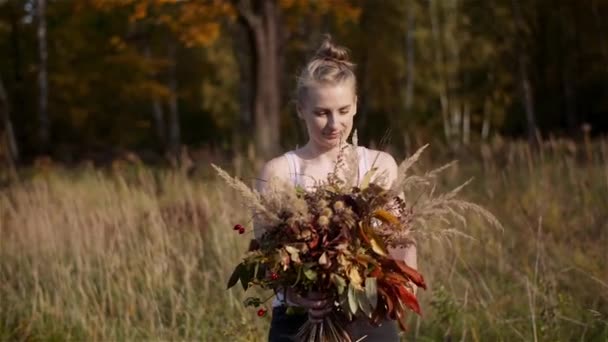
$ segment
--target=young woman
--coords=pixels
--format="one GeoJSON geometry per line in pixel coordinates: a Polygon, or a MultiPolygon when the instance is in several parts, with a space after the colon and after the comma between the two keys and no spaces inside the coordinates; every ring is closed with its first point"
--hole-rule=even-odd
{"type": "MultiPolygon", "coordinates": [[[[341,145],[351,133],[353,126],[353,119],[357,112],[356,78],[346,49],[334,45],[327,36],[315,55],[306,66],[298,79],[296,96],[298,117],[305,122],[308,134],[308,141],[303,147],[286,153],[267,162],[262,169],[257,187],[260,192],[264,191],[265,180],[277,177],[306,188],[314,185],[315,181],[324,180],[334,169],[341,145]]],[[[285,298],[279,293],[273,305],[273,314],[269,337],[270,342],[292,341],[301,325],[308,319],[319,320],[332,310],[330,301],[314,293],[303,296],[287,289],[285,298]],[[309,315],[286,315],[286,303],[307,308],[309,315]]],[[[396,322],[387,320],[377,327],[370,325],[365,318],[355,320],[346,327],[354,341],[365,337],[363,341],[375,341],[390,342],[399,340],[396,322]]],[[[359,181],[373,164],[381,172],[386,171],[388,175],[389,185],[397,178],[397,165],[393,157],[384,152],[358,146],[357,152],[359,160],[359,181]]],[[[412,267],[417,268],[415,245],[407,248],[390,250],[392,257],[404,260],[412,267]]]]}

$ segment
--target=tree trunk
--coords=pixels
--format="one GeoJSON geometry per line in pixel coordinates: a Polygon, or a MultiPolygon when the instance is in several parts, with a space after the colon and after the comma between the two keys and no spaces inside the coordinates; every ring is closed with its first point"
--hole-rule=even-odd
{"type": "Polygon", "coordinates": [[[168,45],[168,57],[169,61],[168,84],[171,93],[169,101],[168,134],[168,146],[169,152],[175,156],[178,156],[181,141],[180,140],[180,122],[179,118],[178,95],[177,69],[176,46],[175,41],[170,41],[168,45]]]}
{"type": "MultiPolygon", "coordinates": [[[[580,60],[577,51],[581,51],[582,47],[575,43],[580,40],[580,35],[578,25],[574,25],[570,28],[560,32],[560,41],[562,53],[559,58],[561,70],[561,79],[564,102],[564,108],[567,127],[570,134],[574,136],[578,133],[577,130],[576,96],[575,92],[576,86],[576,78],[572,75],[576,75],[577,65],[577,61],[580,60]]],[[[560,7],[560,15],[564,18],[568,18],[571,10],[566,4],[560,7]]]]}
{"type": "Polygon", "coordinates": [[[537,131],[534,106],[534,100],[532,91],[532,87],[530,81],[527,69],[525,58],[520,50],[520,55],[518,59],[519,69],[520,75],[520,81],[521,87],[524,103],[524,107],[526,116],[527,128],[528,140],[531,145],[536,145],[537,143],[536,135],[537,131]]]}
{"type": "Polygon", "coordinates": [[[39,53],[38,81],[39,91],[38,113],[39,123],[39,142],[41,151],[48,151],[50,139],[50,122],[48,112],[48,86],[47,63],[48,58],[47,39],[47,27],[46,20],[47,0],[37,0],[37,13],[38,23],[37,34],[39,53]]]}
{"type": "Polygon", "coordinates": [[[155,126],[156,135],[161,148],[166,148],[165,134],[166,130],[165,126],[164,113],[161,101],[157,97],[152,100],[152,114],[155,126]]]}
{"type": "MultiPolygon", "coordinates": [[[[591,5],[591,9],[594,20],[595,27],[600,38],[600,49],[603,55],[604,61],[608,60],[608,44],[606,36],[601,24],[602,24],[602,17],[598,10],[597,0],[593,0],[591,5]]],[[[606,69],[608,68],[608,64],[604,64],[606,69]]]]}
{"type": "MultiPolygon", "coordinates": [[[[525,113],[526,117],[528,140],[531,146],[536,146],[538,142],[536,138],[537,130],[534,105],[534,96],[527,65],[527,58],[523,44],[519,43],[517,47],[518,53],[517,60],[518,64],[519,80],[521,88],[525,113]]],[[[519,42],[524,39],[523,34],[525,24],[520,5],[518,0],[512,0],[511,4],[513,9],[514,20],[516,24],[516,28],[519,42]]]]}
{"type": "Polygon", "coordinates": [[[452,138],[451,123],[450,125],[449,114],[450,105],[448,96],[448,92],[445,74],[443,47],[443,43],[441,39],[438,15],[436,5],[437,7],[436,1],[432,0],[429,0],[429,4],[431,28],[434,43],[435,55],[435,61],[439,85],[438,89],[444,130],[444,135],[448,144],[452,138]]]}
{"type": "Polygon", "coordinates": [[[409,114],[413,105],[414,88],[415,74],[415,43],[414,37],[416,26],[415,20],[416,18],[413,6],[410,6],[408,17],[408,26],[406,38],[407,74],[405,96],[405,111],[409,114]]]}
{"type": "MultiPolygon", "coordinates": [[[[151,111],[154,123],[157,139],[161,148],[166,148],[165,134],[166,130],[165,126],[164,115],[162,104],[159,98],[153,97],[151,105],[151,111]]],[[[151,50],[148,41],[146,44],[144,51],[144,55],[146,59],[151,60],[151,50]]],[[[156,80],[158,76],[154,72],[150,77],[155,80],[156,80]]]]}
{"type": "Polygon", "coordinates": [[[6,93],[2,79],[0,77],[0,121],[2,125],[0,131],[0,149],[4,150],[4,154],[5,154],[10,168],[13,169],[15,164],[19,158],[19,152],[17,143],[14,132],[10,114],[10,109],[8,97],[6,93]]]}
{"type": "Polygon", "coordinates": [[[249,58],[253,52],[251,48],[253,38],[245,25],[238,25],[234,32],[234,52],[239,68],[240,77],[239,88],[239,110],[240,114],[239,119],[242,128],[249,128],[253,120],[252,115],[252,90],[253,86],[252,77],[254,73],[253,64],[249,58]]]}
{"type": "Polygon", "coordinates": [[[566,119],[569,130],[571,134],[575,134],[577,130],[576,129],[577,122],[576,105],[576,98],[574,89],[572,77],[570,76],[569,65],[564,65],[562,72],[562,80],[564,96],[565,103],[566,119]]]}
{"type": "Polygon", "coordinates": [[[254,64],[250,57],[253,55],[253,50],[254,39],[251,32],[248,28],[242,17],[240,23],[234,27],[233,34],[233,49],[239,70],[240,80],[238,90],[239,114],[238,125],[233,126],[232,135],[233,144],[237,149],[237,151],[246,151],[247,145],[252,143],[248,136],[243,137],[241,132],[251,132],[253,129],[252,125],[253,121],[253,92],[254,86],[253,75],[255,75],[254,64]]]}
{"type": "Polygon", "coordinates": [[[280,68],[278,52],[279,44],[278,26],[279,18],[279,8],[275,0],[262,0],[258,2],[259,8],[254,9],[249,1],[243,0],[238,3],[239,13],[244,19],[254,38],[254,45],[256,60],[255,85],[256,85],[253,109],[255,131],[254,138],[258,152],[258,157],[267,159],[275,155],[278,150],[280,135],[280,68]]]}
{"type": "Polygon", "coordinates": [[[491,122],[490,123],[491,113],[491,104],[490,100],[486,99],[484,102],[483,111],[483,120],[481,134],[481,138],[484,142],[488,140],[490,132],[490,128],[491,122]]]}
{"type": "Polygon", "coordinates": [[[465,83],[462,79],[461,66],[460,43],[460,33],[459,21],[462,15],[460,11],[458,0],[454,0],[447,8],[443,8],[444,13],[447,12],[445,26],[443,31],[446,35],[445,42],[448,57],[444,63],[447,85],[450,106],[451,120],[452,125],[450,130],[452,135],[451,146],[453,150],[459,150],[462,142],[465,140],[464,133],[464,117],[467,110],[465,100],[461,94],[465,83]]]}
{"type": "Polygon", "coordinates": [[[20,19],[19,14],[13,2],[9,2],[8,6],[10,19],[10,30],[11,44],[13,59],[13,76],[14,84],[12,94],[12,111],[16,113],[23,113],[24,102],[23,89],[23,75],[21,47],[19,42],[21,38],[19,27],[19,21],[20,19]]]}
{"type": "Polygon", "coordinates": [[[462,141],[464,145],[469,145],[470,141],[470,107],[468,103],[469,102],[465,102],[463,106],[463,116],[462,137],[462,141]]]}

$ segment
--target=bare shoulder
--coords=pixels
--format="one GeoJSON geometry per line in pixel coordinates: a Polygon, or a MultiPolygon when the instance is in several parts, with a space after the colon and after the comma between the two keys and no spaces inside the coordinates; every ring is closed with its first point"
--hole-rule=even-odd
{"type": "Polygon", "coordinates": [[[372,167],[377,167],[381,175],[382,173],[386,174],[388,183],[384,184],[389,188],[397,178],[398,166],[393,156],[386,152],[372,149],[368,149],[368,154],[369,162],[372,167]]]}
{"type": "Polygon", "coordinates": [[[289,165],[287,159],[283,154],[270,160],[265,163],[261,170],[256,183],[256,187],[258,190],[262,190],[265,183],[269,180],[274,177],[285,180],[289,180],[289,165]]]}
{"type": "Polygon", "coordinates": [[[397,164],[393,156],[386,152],[367,148],[368,152],[369,160],[373,167],[378,167],[379,169],[383,169],[388,170],[397,169],[397,164]]]}

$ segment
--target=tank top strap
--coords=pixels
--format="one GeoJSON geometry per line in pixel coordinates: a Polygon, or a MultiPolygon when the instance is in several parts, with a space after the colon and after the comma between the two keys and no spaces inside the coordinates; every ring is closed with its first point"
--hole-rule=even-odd
{"type": "Polygon", "coordinates": [[[359,178],[359,182],[360,184],[365,174],[369,171],[370,167],[368,157],[368,149],[363,146],[358,146],[357,148],[358,160],[359,166],[358,164],[359,178]]]}
{"type": "Polygon", "coordinates": [[[283,155],[287,158],[289,167],[289,174],[291,182],[295,185],[293,186],[295,186],[299,184],[299,165],[298,158],[292,150],[288,152],[283,155]]]}

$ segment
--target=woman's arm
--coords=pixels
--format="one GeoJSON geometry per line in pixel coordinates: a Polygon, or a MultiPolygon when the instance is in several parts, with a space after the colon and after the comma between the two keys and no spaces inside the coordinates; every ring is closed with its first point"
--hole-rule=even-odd
{"type": "MultiPolygon", "coordinates": [[[[283,157],[278,157],[269,161],[263,166],[261,171],[256,179],[255,186],[256,190],[261,194],[266,193],[268,181],[273,178],[285,179],[286,181],[289,174],[289,165],[287,164],[287,160],[283,157]]],[[[254,235],[255,239],[259,239],[262,235],[264,231],[264,227],[261,226],[260,222],[257,222],[254,217],[253,227],[254,229],[254,235]]]]}

